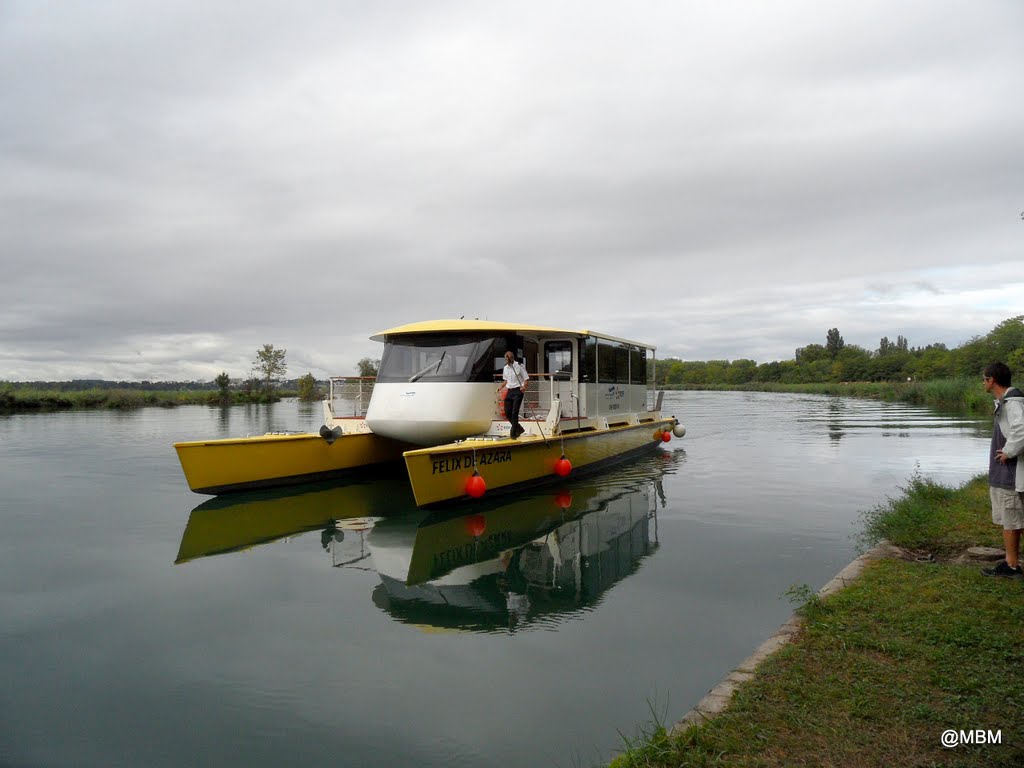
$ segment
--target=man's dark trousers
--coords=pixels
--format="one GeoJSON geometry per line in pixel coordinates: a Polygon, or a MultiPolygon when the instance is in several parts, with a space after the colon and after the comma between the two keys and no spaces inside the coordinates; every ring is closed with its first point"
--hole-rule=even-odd
{"type": "Polygon", "coordinates": [[[519,424],[519,414],[523,399],[523,394],[520,387],[508,388],[505,399],[505,405],[506,415],[511,425],[511,436],[514,437],[524,431],[519,424]]]}

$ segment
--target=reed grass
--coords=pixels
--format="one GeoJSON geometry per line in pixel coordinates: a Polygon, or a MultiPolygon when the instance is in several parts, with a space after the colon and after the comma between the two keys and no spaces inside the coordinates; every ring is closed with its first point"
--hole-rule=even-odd
{"type": "Polygon", "coordinates": [[[859,537],[862,547],[872,547],[883,539],[905,549],[927,551],[941,557],[948,557],[976,544],[1002,548],[1001,529],[991,524],[989,512],[989,489],[987,475],[980,475],[958,488],[947,487],[915,473],[901,489],[903,493],[861,514],[862,530],[859,537]]]}

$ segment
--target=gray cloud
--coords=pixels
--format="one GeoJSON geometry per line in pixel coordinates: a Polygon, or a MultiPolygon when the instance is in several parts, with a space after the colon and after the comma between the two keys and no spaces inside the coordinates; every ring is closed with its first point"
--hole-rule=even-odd
{"type": "Polygon", "coordinates": [[[1024,9],[1010,0],[983,4],[782,3],[762,8],[733,3],[534,5],[251,3],[244,12],[187,1],[171,5],[7,3],[0,12],[0,245],[0,378],[60,378],[88,374],[133,378],[208,378],[225,368],[240,376],[259,343],[288,347],[292,372],[343,373],[376,348],[369,334],[407,320],[465,315],[594,328],[659,344],[661,357],[782,359],[837,325],[849,342],[874,347],[882,335],[955,345],[1024,307],[1024,284],[1010,281],[1021,252],[1024,106],[1017,97],[1024,9]]]}

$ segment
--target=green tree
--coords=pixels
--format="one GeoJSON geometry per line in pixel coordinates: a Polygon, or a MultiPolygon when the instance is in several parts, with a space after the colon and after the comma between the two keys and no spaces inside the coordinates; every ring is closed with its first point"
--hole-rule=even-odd
{"type": "Polygon", "coordinates": [[[989,345],[984,337],[974,336],[968,341],[956,348],[952,353],[955,368],[957,375],[967,377],[975,376],[988,364],[995,361],[991,356],[989,345]]]}
{"type": "Polygon", "coordinates": [[[865,381],[869,379],[871,358],[870,352],[859,345],[852,344],[845,346],[837,355],[832,367],[832,378],[836,381],[844,382],[865,381]]]}
{"type": "Polygon", "coordinates": [[[723,360],[712,360],[707,362],[705,370],[705,381],[709,384],[721,384],[726,382],[729,363],[723,360]]]}
{"type": "Polygon", "coordinates": [[[973,377],[986,365],[995,361],[1007,362],[1013,353],[1024,346],[1024,314],[1002,322],[984,336],[975,336],[953,351],[955,372],[960,376],[973,377]]]}
{"type": "Polygon", "coordinates": [[[688,386],[699,387],[706,385],[708,383],[708,372],[707,363],[703,361],[685,361],[681,364],[682,372],[682,378],[681,383],[688,386]]]}
{"type": "Polygon", "coordinates": [[[359,372],[359,376],[368,377],[372,377],[377,375],[379,370],[380,359],[375,360],[364,356],[357,364],[359,372]]]}
{"type": "Polygon", "coordinates": [[[1004,321],[998,325],[988,334],[987,338],[991,346],[991,353],[994,360],[1007,360],[1014,351],[1024,348],[1024,314],[1004,321]]]}
{"type": "Polygon", "coordinates": [[[1024,377],[1024,345],[1011,353],[1006,358],[1006,363],[1011,370],[1015,381],[1021,381],[1024,377]]]}
{"type": "Polygon", "coordinates": [[[747,359],[738,359],[732,361],[726,373],[726,382],[733,385],[745,383],[755,380],[757,365],[753,360],[747,359]]]}
{"type": "Polygon", "coordinates": [[[795,359],[798,364],[807,364],[826,359],[831,360],[832,356],[827,348],[819,344],[810,344],[806,346],[796,349],[795,355],[795,359]]]}
{"type": "Polygon", "coordinates": [[[931,345],[923,349],[916,350],[910,372],[916,379],[925,380],[944,378],[950,378],[954,376],[953,361],[952,356],[943,344],[931,345]]]}
{"type": "Polygon", "coordinates": [[[680,386],[683,382],[683,376],[684,370],[682,361],[675,358],[664,361],[668,364],[664,373],[664,377],[663,381],[665,386],[680,386]]]}
{"type": "Polygon", "coordinates": [[[780,382],[782,373],[781,364],[777,361],[771,361],[773,362],[763,363],[757,367],[756,376],[756,381],[761,382],[780,382]]]}
{"type": "Polygon", "coordinates": [[[836,357],[844,347],[845,343],[837,328],[833,328],[827,332],[826,343],[826,348],[830,356],[830,359],[834,361],[836,357]]]}
{"type": "Polygon", "coordinates": [[[217,385],[219,392],[219,398],[222,403],[230,401],[230,395],[229,391],[230,383],[230,377],[227,372],[223,372],[214,379],[214,383],[217,385]]]}
{"type": "Polygon", "coordinates": [[[779,361],[779,381],[787,384],[800,383],[804,383],[803,374],[801,367],[797,362],[791,360],[779,361]]]}
{"type": "Polygon", "coordinates": [[[911,360],[909,354],[895,349],[890,349],[886,354],[876,356],[871,359],[869,377],[871,381],[895,381],[905,379],[907,374],[905,368],[911,360]]]}
{"type": "Polygon", "coordinates": [[[254,376],[263,382],[263,391],[268,394],[272,391],[274,382],[284,375],[287,369],[285,361],[286,349],[277,349],[271,344],[264,344],[262,349],[258,350],[253,365],[254,376]]]}
{"type": "Polygon", "coordinates": [[[319,395],[316,379],[310,371],[307,374],[299,378],[297,383],[298,389],[298,396],[300,400],[308,402],[318,399],[319,395]]]}

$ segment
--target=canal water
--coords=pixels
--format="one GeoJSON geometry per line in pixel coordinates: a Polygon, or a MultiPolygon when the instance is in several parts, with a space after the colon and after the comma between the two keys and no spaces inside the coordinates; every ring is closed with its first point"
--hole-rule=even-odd
{"type": "Polygon", "coordinates": [[[664,407],[689,429],[651,455],[535,492],[481,502],[456,514],[428,514],[415,508],[405,482],[393,472],[269,493],[211,499],[189,492],[171,446],[176,441],[319,427],[320,409],[288,401],[261,407],[148,409],[123,413],[96,411],[0,416],[0,766],[342,765],[346,766],[590,766],[604,761],[653,714],[671,724],[792,612],[784,593],[792,585],[822,586],[857,553],[858,515],[894,495],[914,472],[956,485],[985,469],[990,424],[900,405],[814,396],[755,393],[668,393],[664,407]]]}

